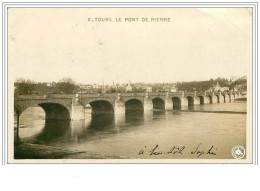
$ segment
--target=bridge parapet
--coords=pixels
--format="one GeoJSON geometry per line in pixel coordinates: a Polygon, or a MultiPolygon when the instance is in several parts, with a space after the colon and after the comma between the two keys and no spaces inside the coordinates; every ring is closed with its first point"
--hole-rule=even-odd
{"type": "Polygon", "coordinates": [[[15,94],[14,97],[14,99],[37,99],[46,98],[44,99],[51,98],[70,98],[70,99],[74,97],[75,97],[76,94],[52,94],[36,95],[31,94],[29,95],[19,95],[15,94]]]}
{"type": "Polygon", "coordinates": [[[184,93],[184,97],[192,96],[190,97],[192,97],[196,95],[196,93],[192,92],[186,92],[184,93]]]}
{"type": "Polygon", "coordinates": [[[97,93],[93,94],[79,94],[79,97],[92,97],[90,98],[95,97],[112,97],[114,98],[118,96],[123,97],[133,97],[131,96],[145,97],[147,93],[97,93]]]}
{"type": "Polygon", "coordinates": [[[205,95],[208,96],[213,96],[214,94],[214,92],[205,92],[205,95]]]}
{"type": "Polygon", "coordinates": [[[222,95],[225,96],[229,94],[229,92],[221,92],[222,95]]]}
{"type": "Polygon", "coordinates": [[[165,96],[168,94],[165,92],[152,92],[147,94],[150,96],[165,96]]]}
{"type": "Polygon", "coordinates": [[[173,95],[179,96],[183,95],[183,92],[170,92],[167,94],[171,95],[175,96],[173,95]]]}
{"type": "Polygon", "coordinates": [[[102,93],[88,94],[84,94],[86,93],[82,94],[82,93],[77,95],[79,95],[79,97],[83,98],[87,98],[100,97],[104,97],[109,98],[113,97],[113,98],[117,96],[117,93],[102,93]]]}
{"type": "Polygon", "coordinates": [[[141,97],[145,97],[146,95],[146,93],[120,93],[120,96],[123,97],[130,97],[134,96],[141,97]]]}
{"type": "Polygon", "coordinates": [[[204,91],[200,91],[195,93],[197,94],[195,95],[200,96],[205,96],[206,92],[204,91]]]}
{"type": "Polygon", "coordinates": [[[17,95],[13,98],[16,100],[20,100],[35,99],[40,99],[47,98],[43,95],[18,95],[17,97],[17,95]]]}
{"type": "Polygon", "coordinates": [[[18,97],[14,99],[16,101],[14,102],[21,101],[35,101],[39,100],[40,101],[45,101],[43,100],[47,101],[51,101],[58,100],[58,101],[65,100],[71,100],[74,98],[64,97],[63,98],[53,97],[49,98],[51,97],[41,97],[35,98],[37,97],[28,98],[22,97],[18,97]]]}

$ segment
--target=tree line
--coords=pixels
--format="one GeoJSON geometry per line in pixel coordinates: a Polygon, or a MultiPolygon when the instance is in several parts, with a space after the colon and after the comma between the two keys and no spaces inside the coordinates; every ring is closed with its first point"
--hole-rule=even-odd
{"type": "Polygon", "coordinates": [[[187,92],[194,91],[206,91],[213,87],[214,87],[218,82],[221,87],[227,87],[230,89],[228,90],[233,90],[235,86],[239,87],[239,89],[246,91],[247,89],[247,79],[243,77],[233,81],[228,79],[224,78],[211,79],[207,81],[200,81],[182,82],[177,82],[176,87],[179,91],[189,91],[187,92]]]}
{"type": "MultiPolygon", "coordinates": [[[[80,87],[70,78],[62,78],[59,82],[55,83],[37,83],[31,80],[27,79],[20,78],[15,81],[15,95],[25,95],[34,94],[38,95],[49,94],[72,94],[81,91],[80,87]]],[[[230,80],[223,78],[211,79],[207,81],[200,81],[182,82],[178,82],[174,84],[167,84],[159,83],[149,84],[153,92],[159,91],[163,91],[162,87],[166,86],[169,87],[175,85],[178,92],[179,91],[184,91],[188,92],[197,91],[207,91],[218,83],[222,87],[227,87],[232,91],[236,85],[241,90],[247,91],[247,78],[243,77],[236,80],[230,80]]],[[[125,88],[121,86],[122,87],[111,87],[104,92],[110,93],[121,92],[125,92],[125,88]]],[[[136,84],[139,88],[135,87],[135,84],[132,84],[133,92],[145,92],[145,89],[140,88],[140,84],[136,84]]],[[[95,93],[101,93],[102,89],[100,88],[95,89],[95,93]]]]}
{"type": "Polygon", "coordinates": [[[48,93],[57,94],[63,93],[66,94],[71,94],[76,92],[79,87],[75,83],[71,78],[64,78],[62,79],[58,82],[54,84],[50,83],[37,83],[29,79],[20,78],[16,80],[14,84],[15,88],[15,94],[21,95],[38,94],[44,94],[48,93]],[[49,86],[47,85],[50,84],[49,86]]]}

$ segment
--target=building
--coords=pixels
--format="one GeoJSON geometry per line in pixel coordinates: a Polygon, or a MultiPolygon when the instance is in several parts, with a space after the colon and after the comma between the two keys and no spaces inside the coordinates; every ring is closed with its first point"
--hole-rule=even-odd
{"type": "Polygon", "coordinates": [[[226,92],[229,91],[229,88],[227,87],[221,87],[220,91],[222,92],[226,92]]]}
{"type": "Polygon", "coordinates": [[[214,86],[213,87],[214,91],[220,91],[221,89],[221,87],[217,81],[217,84],[214,86]]]}
{"type": "Polygon", "coordinates": [[[54,82],[50,82],[52,83],[46,83],[46,86],[49,87],[56,87],[56,83],[54,82]]]}
{"type": "Polygon", "coordinates": [[[151,93],[152,91],[152,87],[146,87],[146,91],[147,93],[151,93]]]}
{"type": "Polygon", "coordinates": [[[171,88],[170,86],[170,92],[177,92],[177,89],[175,85],[174,84],[171,88]]]}
{"type": "Polygon", "coordinates": [[[130,82],[129,82],[125,89],[126,89],[127,94],[128,93],[132,92],[132,86],[131,88],[130,82]]]}
{"type": "Polygon", "coordinates": [[[93,84],[93,89],[98,89],[99,87],[99,85],[95,84],[93,84]]]}
{"type": "Polygon", "coordinates": [[[233,90],[236,91],[240,90],[239,89],[237,85],[235,86],[234,86],[233,90]]]}

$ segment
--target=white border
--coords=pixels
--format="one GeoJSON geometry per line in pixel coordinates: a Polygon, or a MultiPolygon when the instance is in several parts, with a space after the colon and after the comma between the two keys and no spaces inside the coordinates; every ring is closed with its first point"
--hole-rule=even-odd
{"type": "MultiPolygon", "coordinates": [[[[127,3],[129,4],[115,3],[110,4],[104,3],[81,3],[75,4],[67,3],[63,4],[55,3],[43,3],[43,5],[36,4],[30,3],[6,3],[4,13],[5,30],[4,32],[5,36],[4,41],[4,50],[7,50],[7,43],[6,39],[7,29],[7,13],[6,9],[9,7],[213,7],[213,4],[206,3],[198,4],[189,4],[181,5],[184,3],[167,3],[162,5],[161,3],[127,3]]],[[[4,73],[2,77],[3,83],[3,90],[2,94],[3,98],[3,108],[2,112],[3,118],[2,122],[3,126],[2,132],[4,136],[3,137],[3,143],[2,147],[4,152],[4,157],[1,159],[3,164],[7,164],[7,136],[7,106],[8,100],[7,91],[7,67],[8,69],[7,60],[7,51],[5,51],[3,56],[4,60],[3,68],[2,69],[4,73]]],[[[258,164],[258,149],[257,145],[258,141],[257,135],[258,135],[257,125],[258,119],[255,117],[258,113],[257,107],[253,107],[254,110],[253,115],[253,160],[254,164],[258,164]]],[[[257,61],[257,56],[256,52],[258,47],[255,43],[257,39],[257,35],[255,34],[255,30],[253,30],[253,69],[254,73],[252,75],[254,84],[257,85],[256,80],[258,80],[257,67],[256,63],[257,61]]],[[[251,7],[255,5],[249,2],[245,2],[240,5],[233,3],[218,3],[214,4],[214,8],[217,7],[251,7]]],[[[217,159],[204,162],[206,163],[230,163],[231,160],[221,160],[221,162],[217,159]]],[[[254,86],[253,91],[253,102],[257,104],[257,99],[254,94],[257,94],[257,90],[256,86],[254,86]]],[[[204,163],[203,160],[196,160],[188,159],[187,162],[190,163],[204,163]]],[[[173,163],[172,159],[165,159],[159,162],[168,163],[173,163]]],[[[257,9],[254,8],[253,22],[255,23],[255,19],[259,16],[254,14],[257,9]]],[[[146,158],[144,163],[154,163],[154,160],[148,160],[146,158]]],[[[131,163],[139,162],[143,164],[143,160],[132,160],[131,163]]],[[[88,162],[94,163],[99,162],[103,163],[104,160],[97,160],[88,162]]],[[[233,159],[231,163],[244,163],[233,159]]],[[[119,163],[124,163],[129,162],[129,160],[125,161],[121,159],[119,163]]],[[[108,163],[113,162],[113,160],[107,160],[104,162],[108,163]]],[[[174,163],[178,163],[178,159],[174,159],[174,163]]],[[[51,162],[51,163],[55,162],[49,159],[47,163],[51,162]]],[[[78,160],[75,160],[75,163],[82,163],[78,160]]],[[[24,160],[23,162],[28,162],[28,160],[24,160]]],[[[245,162],[248,163],[248,161],[245,162]]]]}

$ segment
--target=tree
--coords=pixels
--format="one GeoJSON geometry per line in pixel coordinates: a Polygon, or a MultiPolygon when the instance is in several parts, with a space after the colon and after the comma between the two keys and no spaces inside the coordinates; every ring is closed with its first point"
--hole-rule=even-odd
{"type": "Polygon", "coordinates": [[[239,78],[230,84],[229,87],[230,89],[234,89],[235,86],[239,86],[241,88],[239,89],[247,90],[247,78],[243,77],[242,77],[240,78],[239,78]]]}
{"type": "Polygon", "coordinates": [[[14,84],[15,88],[15,94],[21,95],[25,95],[32,94],[32,91],[34,91],[36,86],[36,83],[33,81],[29,79],[20,78],[16,80],[14,84]]]}
{"type": "Polygon", "coordinates": [[[77,88],[77,86],[76,86],[74,81],[70,78],[64,78],[62,79],[61,79],[57,85],[58,89],[64,93],[66,94],[70,94],[74,92],[77,88]]]}
{"type": "Polygon", "coordinates": [[[108,90],[109,93],[116,93],[116,88],[112,87],[111,86],[108,90]]]}

